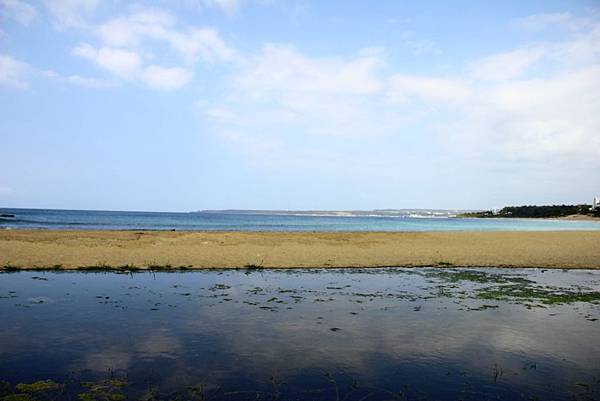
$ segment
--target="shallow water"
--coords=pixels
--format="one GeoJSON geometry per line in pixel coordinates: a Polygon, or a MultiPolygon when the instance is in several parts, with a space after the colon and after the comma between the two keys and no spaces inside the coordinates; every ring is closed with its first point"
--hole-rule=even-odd
{"type": "Polygon", "coordinates": [[[534,219],[480,218],[448,218],[452,211],[444,211],[410,210],[398,211],[396,215],[390,216],[390,212],[373,215],[336,216],[233,213],[186,213],[140,212],[66,210],[20,209],[0,209],[0,213],[14,215],[15,217],[0,219],[0,228],[9,229],[58,229],[81,230],[165,230],[198,231],[318,231],[322,232],[375,231],[537,231],[560,230],[600,230],[600,221],[578,221],[534,219]]]}
{"type": "Polygon", "coordinates": [[[146,273],[30,272],[0,273],[0,378],[14,385],[49,379],[61,385],[57,389],[36,393],[37,399],[76,399],[80,393],[99,397],[121,394],[129,399],[294,400],[372,400],[389,399],[428,400],[535,399],[546,400],[599,399],[600,388],[600,271],[491,269],[370,269],[366,270],[242,270],[146,273]]]}

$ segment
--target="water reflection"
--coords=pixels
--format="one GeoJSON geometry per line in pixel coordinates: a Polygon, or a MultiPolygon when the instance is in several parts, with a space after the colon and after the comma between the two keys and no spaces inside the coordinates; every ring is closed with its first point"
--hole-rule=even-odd
{"type": "Polygon", "coordinates": [[[195,390],[199,399],[301,399],[483,399],[591,399],[598,396],[600,384],[600,342],[597,335],[600,325],[600,272],[483,269],[478,272],[458,270],[414,269],[374,269],[326,271],[211,271],[180,273],[114,273],[20,272],[0,275],[0,313],[5,324],[0,332],[0,377],[14,384],[48,379],[65,384],[65,395],[86,391],[82,381],[99,382],[116,377],[128,383],[117,390],[134,400],[147,394],[149,388],[157,399],[191,399],[195,390]]]}

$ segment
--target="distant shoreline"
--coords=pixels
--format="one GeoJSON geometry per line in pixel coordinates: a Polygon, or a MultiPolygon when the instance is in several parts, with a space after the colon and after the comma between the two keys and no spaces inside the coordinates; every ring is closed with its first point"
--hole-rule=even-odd
{"type": "Polygon", "coordinates": [[[463,218],[486,219],[490,219],[513,220],[556,220],[589,221],[600,222],[600,217],[593,216],[589,215],[575,214],[573,215],[562,216],[548,217],[518,217],[496,216],[486,216],[464,215],[459,215],[455,217],[449,217],[452,218],[463,218]]]}
{"type": "Polygon", "coordinates": [[[168,270],[173,269],[239,268],[244,269],[281,268],[409,267],[426,266],[454,267],[577,268],[600,269],[600,231],[493,232],[201,232],[139,231],[70,231],[48,230],[0,230],[0,269],[7,270],[29,269],[87,269],[96,270],[119,269],[123,270],[142,269],[168,270]]]}

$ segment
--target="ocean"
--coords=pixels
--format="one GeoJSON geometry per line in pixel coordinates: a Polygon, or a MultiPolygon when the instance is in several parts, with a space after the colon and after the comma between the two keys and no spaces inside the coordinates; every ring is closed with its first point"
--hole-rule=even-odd
{"type": "Polygon", "coordinates": [[[537,231],[564,230],[600,230],[600,221],[572,221],[547,219],[463,218],[453,217],[461,211],[413,209],[341,212],[331,211],[312,212],[300,211],[208,211],[181,213],[165,212],[150,212],[26,209],[0,208],[0,225],[0,229],[48,229],[71,230],[166,230],[189,231],[302,231],[333,232],[368,231],[537,231]]]}

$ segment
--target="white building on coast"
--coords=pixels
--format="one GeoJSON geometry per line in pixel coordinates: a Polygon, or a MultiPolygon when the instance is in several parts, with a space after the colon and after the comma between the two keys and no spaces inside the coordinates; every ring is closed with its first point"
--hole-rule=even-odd
{"type": "Polygon", "coordinates": [[[600,197],[595,197],[593,201],[591,210],[593,210],[600,209],[600,197]]]}

